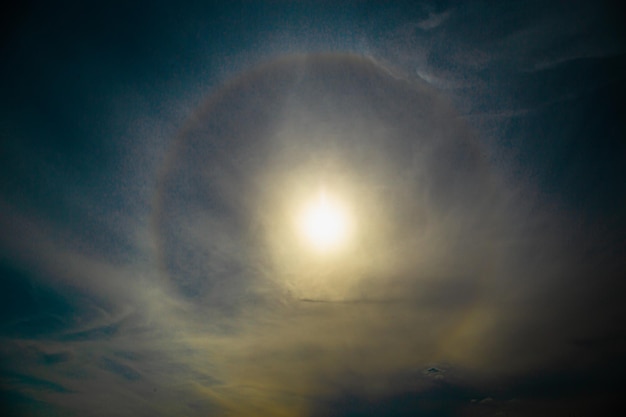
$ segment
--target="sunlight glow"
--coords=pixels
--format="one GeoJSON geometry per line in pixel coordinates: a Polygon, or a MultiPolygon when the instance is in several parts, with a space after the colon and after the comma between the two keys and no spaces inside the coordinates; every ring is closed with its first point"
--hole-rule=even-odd
{"type": "Polygon", "coordinates": [[[345,209],[336,201],[327,196],[326,192],[322,189],[316,199],[312,200],[304,209],[299,220],[299,227],[302,234],[306,239],[316,250],[324,252],[337,249],[346,242],[349,233],[349,218],[345,209]]]}

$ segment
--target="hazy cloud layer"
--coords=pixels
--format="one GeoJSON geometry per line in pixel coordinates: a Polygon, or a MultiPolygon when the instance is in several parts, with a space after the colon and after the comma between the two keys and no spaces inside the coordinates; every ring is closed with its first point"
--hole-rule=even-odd
{"type": "Polygon", "coordinates": [[[77,9],[59,17],[56,27],[42,8],[14,27],[7,40],[7,57],[16,65],[2,69],[0,175],[0,400],[10,415],[194,415],[241,416],[568,415],[573,410],[591,415],[616,400],[624,367],[623,307],[625,175],[622,113],[615,104],[624,87],[624,45],[608,4],[577,3],[566,10],[557,5],[485,2],[379,6],[359,2],[343,6],[295,4],[290,7],[191,9],[178,19],[160,2],[149,13],[140,8],[77,9]],[[344,202],[355,221],[352,239],[334,255],[314,254],[294,229],[294,215],[321,187],[344,202]],[[112,35],[106,22],[121,14],[120,31],[112,35]],[[139,29],[132,16],[146,18],[139,29]]]}

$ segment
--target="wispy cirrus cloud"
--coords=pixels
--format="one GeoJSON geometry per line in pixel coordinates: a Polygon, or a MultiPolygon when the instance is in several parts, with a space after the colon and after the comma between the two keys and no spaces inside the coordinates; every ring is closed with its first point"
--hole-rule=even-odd
{"type": "MultiPolygon", "coordinates": [[[[566,146],[573,113],[554,119],[556,107],[575,108],[583,94],[595,91],[594,83],[573,78],[560,88],[555,83],[575,58],[604,54],[600,34],[586,46],[578,28],[585,14],[578,9],[561,15],[553,9],[530,8],[521,14],[515,4],[459,6],[453,9],[422,8],[367,38],[368,25],[355,23],[353,35],[366,37],[343,49],[367,45],[356,53],[303,54],[332,44],[336,32],[317,29],[314,38],[298,44],[299,34],[272,27],[270,45],[250,42],[259,49],[220,54],[194,62],[194,75],[187,80],[159,84],[155,80],[111,92],[106,99],[114,113],[97,112],[91,119],[109,124],[105,140],[90,142],[91,151],[64,150],[61,140],[44,153],[38,142],[21,142],[5,149],[15,158],[3,169],[37,184],[23,189],[3,183],[3,204],[0,206],[2,301],[0,322],[2,388],[19,411],[78,415],[217,415],[217,416],[474,415],[484,413],[568,412],[568,407],[558,408],[582,392],[580,403],[609,388],[620,370],[622,304],[615,284],[622,270],[618,250],[604,240],[609,236],[601,221],[585,223],[581,214],[559,200],[559,188],[545,186],[548,175],[538,174],[539,160],[554,149],[564,162],[579,159],[586,173],[593,170],[566,146]],[[345,200],[354,216],[357,236],[339,257],[323,259],[312,254],[294,231],[290,220],[298,203],[322,184],[345,200]],[[531,141],[541,144],[541,152],[530,154],[531,166],[516,165],[531,141]],[[542,124],[533,132],[534,117],[560,121],[542,124]],[[253,67],[234,77],[233,67],[253,67]],[[220,77],[228,80],[222,85],[207,86],[220,77]],[[208,76],[204,84],[188,80],[208,76]],[[607,362],[615,363],[615,372],[606,369],[607,362]]],[[[550,164],[551,171],[582,172],[569,165],[550,164]]],[[[214,32],[192,25],[195,40],[214,32]]],[[[52,138],[52,117],[43,123],[52,138]]],[[[620,240],[615,228],[611,243],[620,240]]]]}

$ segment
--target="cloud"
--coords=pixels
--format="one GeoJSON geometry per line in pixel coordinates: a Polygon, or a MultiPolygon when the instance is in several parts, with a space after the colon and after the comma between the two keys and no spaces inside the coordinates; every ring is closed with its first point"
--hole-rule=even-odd
{"type": "Polygon", "coordinates": [[[133,381],[141,378],[141,375],[137,371],[130,367],[120,362],[107,357],[102,357],[100,363],[100,367],[105,370],[115,373],[130,381],[133,381]]]}
{"type": "Polygon", "coordinates": [[[392,398],[399,390],[398,375],[411,374],[412,393],[427,392],[437,378],[422,374],[430,362],[453,361],[457,368],[488,373],[515,372],[541,366],[559,355],[559,334],[548,335],[564,317],[553,317],[537,329],[553,348],[529,350],[515,341],[530,334],[544,310],[527,311],[523,306],[545,291],[540,283],[561,284],[554,268],[567,267],[568,258],[559,248],[563,228],[549,213],[529,215],[533,205],[519,200],[510,184],[506,188],[486,169],[479,148],[433,91],[421,87],[405,97],[403,80],[394,78],[389,85],[359,99],[360,85],[380,74],[373,63],[349,57],[321,56],[317,62],[301,56],[281,61],[235,83],[189,127],[164,180],[159,218],[163,264],[186,309],[170,316],[182,346],[190,350],[185,361],[187,368],[210,369],[208,381],[197,384],[212,399],[244,413],[272,414],[277,402],[286,407],[280,412],[298,414],[309,405],[346,391],[359,398],[392,398]],[[322,269],[304,255],[281,221],[288,218],[290,195],[324,180],[357,200],[365,235],[346,260],[322,269]],[[265,96],[264,86],[279,73],[290,104],[281,108],[273,97],[284,97],[272,83],[272,95],[265,96]],[[315,74],[337,67],[331,86],[325,86],[315,74]],[[246,102],[250,85],[255,85],[253,103],[264,102],[263,110],[246,102]],[[227,149],[215,148],[209,138],[221,144],[223,135],[232,139],[227,149]],[[292,67],[310,75],[290,80],[292,67]],[[393,94],[394,112],[386,113],[388,95],[393,94]],[[348,68],[352,85],[338,82],[348,68]],[[253,128],[233,121],[254,121],[253,128]],[[291,90],[291,82],[298,82],[299,90],[291,90]],[[397,104],[406,98],[412,106],[397,104]],[[205,359],[190,353],[205,352],[205,359]],[[411,109],[403,119],[402,108],[411,109]]]}
{"type": "Polygon", "coordinates": [[[429,12],[427,18],[417,22],[415,25],[420,29],[426,31],[434,29],[443,24],[450,16],[451,12],[452,11],[448,10],[440,13],[429,12]]]}
{"type": "MultiPolygon", "coordinates": [[[[520,392],[526,404],[541,407],[541,388],[565,398],[604,377],[586,371],[610,356],[617,364],[623,338],[606,336],[604,318],[620,315],[618,292],[606,303],[607,288],[620,266],[593,256],[588,231],[523,176],[492,161],[507,160],[507,130],[544,106],[507,101],[505,87],[513,89],[529,57],[547,58],[543,70],[598,49],[559,49],[563,39],[579,39],[548,31],[550,18],[535,27],[505,7],[505,17],[459,10],[430,13],[425,20],[413,19],[375,42],[374,59],[347,54],[294,55],[267,62],[217,87],[176,135],[176,127],[159,119],[170,110],[178,121],[190,102],[149,95],[121,108],[149,114],[123,136],[111,139],[119,164],[81,186],[59,185],[66,202],[57,217],[26,210],[20,200],[0,204],[3,289],[25,305],[6,303],[1,328],[2,382],[18,400],[84,415],[111,415],[113,410],[130,415],[304,416],[329,415],[452,415],[485,406],[508,411],[510,391],[520,392]],[[337,258],[314,258],[289,226],[294,210],[321,182],[349,202],[359,226],[357,238],[337,258]],[[558,391],[547,383],[534,390],[513,382],[552,369],[554,382],[570,368],[578,382],[558,391]],[[465,121],[495,119],[498,146],[480,137],[465,121]],[[491,15],[478,32],[471,19],[491,15]],[[177,137],[166,154],[166,136],[177,137]],[[166,109],[151,112],[146,100],[166,109]],[[578,358],[580,348],[586,351],[584,365],[578,358]]],[[[65,176],[49,177],[52,191],[65,176]]]]}
{"type": "Polygon", "coordinates": [[[456,407],[483,391],[465,380],[477,375],[525,372],[545,366],[561,354],[559,340],[571,340],[572,327],[557,329],[568,315],[550,313],[552,289],[560,289],[571,261],[560,245],[564,228],[549,212],[539,213],[520,185],[508,184],[487,166],[483,150],[466,125],[434,89],[391,76],[371,60],[348,55],[293,56],[267,65],[229,84],[192,118],[167,160],[159,186],[153,231],[135,236],[157,236],[158,256],[154,263],[119,265],[77,249],[72,238],[51,240],[51,229],[17,216],[4,222],[18,235],[28,229],[37,238],[11,241],[13,252],[38,286],[48,287],[75,312],[63,327],[38,340],[7,338],[4,357],[15,357],[26,348],[34,352],[31,359],[5,364],[5,370],[47,382],[66,391],[37,389],[35,380],[14,386],[16,392],[81,413],[116,397],[116,405],[134,413],[245,415],[298,415],[355,412],[370,403],[369,411],[418,409],[431,414],[438,400],[456,407]],[[298,200],[322,181],[353,204],[362,234],[342,256],[332,263],[311,258],[285,221],[298,200]],[[540,350],[527,340],[531,336],[545,344],[540,350]]]}

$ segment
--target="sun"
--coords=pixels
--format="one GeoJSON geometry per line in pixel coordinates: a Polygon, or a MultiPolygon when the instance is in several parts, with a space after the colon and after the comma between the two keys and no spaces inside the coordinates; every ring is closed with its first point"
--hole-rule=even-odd
{"type": "Polygon", "coordinates": [[[299,218],[298,224],[301,234],[310,245],[316,250],[320,252],[327,252],[339,249],[344,246],[349,236],[350,226],[350,219],[347,211],[343,205],[338,201],[327,194],[325,189],[321,189],[316,197],[311,200],[304,207],[299,218]]]}

